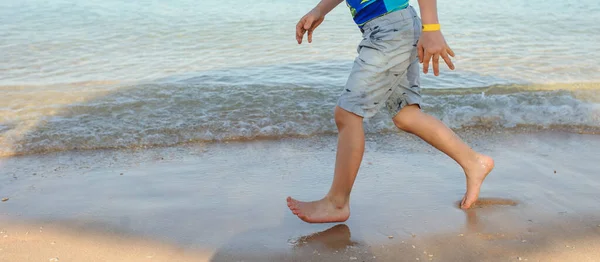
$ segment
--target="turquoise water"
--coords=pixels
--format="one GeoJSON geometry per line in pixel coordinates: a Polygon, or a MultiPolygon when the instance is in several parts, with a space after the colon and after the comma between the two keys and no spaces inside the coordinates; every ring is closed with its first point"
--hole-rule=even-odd
{"type": "MultiPolygon", "coordinates": [[[[317,1],[258,0],[254,1],[179,0],[157,1],[1,0],[0,5],[0,103],[0,155],[39,151],[165,145],[194,141],[299,135],[314,135],[335,132],[331,112],[337,95],[345,83],[361,37],[344,4],[335,9],[316,32],[312,44],[297,45],[295,41],[295,24],[317,1]]],[[[447,41],[457,54],[455,71],[443,69],[440,77],[424,76],[423,89],[462,89],[467,93],[426,93],[424,104],[426,110],[455,128],[485,124],[501,127],[512,127],[523,124],[544,127],[556,125],[600,127],[600,63],[596,56],[600,51],[600,2],[593,0],[575,1],[439,1],[440,18],[447,41]],[[492,93],[476,88],[497,86],[492,93]],[[511,91],[499,91],[514,85],[511,91]]],[[[394,129],[386,117],[374,119],[368,127],[370,133],[394,129]]]]}
{"type": "MultiPolygon", "coordinates": [[[[259,84],[265,79],[276,82],[301,84],[301,78],[313,83],[316,76],[303,73],[307,67],[323,66],[325,72],[319,75],[321,81],[343,84],[361,35],[354,25],[344,4],[335,9],[316,33],[314,44],[298,46],[294,39],[295,22],[317,3],[313,0],[288,1],[284,0],[230,1],[207,0],[141,1],[87,1],[35,0],[23,1],[3,0],[0,4],[0,46],[0,85],[39,84],[116,80],[121,81],[152,80],[198,74],[208,74],[212,71],[253,68],[261,66],[273,67],[258,79],[247,79],[259,84]]],[[[439,1],[440,18],[447,41],[456,52],[457,72],[443,74],[441,78],[427,78],[430,88],[477,86],[494,83],[521,82],[543,83],[552,82],[600,81],[600,63],[593,54],[600,53],[600,25],[597,21],[600,10],[600,2],[593,0],[576,1],[509,0],[505,1],[439,1]]]]}

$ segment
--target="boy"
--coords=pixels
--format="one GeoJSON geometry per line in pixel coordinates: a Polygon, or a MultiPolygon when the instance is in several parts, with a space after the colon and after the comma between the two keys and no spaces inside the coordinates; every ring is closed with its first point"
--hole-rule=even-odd
{"type": "MultiPolygon", "coordinates": [[[[421,19],[417,16],[416,12],[407,0],[346,0],[355,21],[363,34],[363,39],[358,46],[358,56],[355,60],[350,76],[334,110],[335,121],[339,132],[333,183],[327,195],[321,200],[310,202],[304,202],[288,197],[287,204],[291,211],[305,222],[314,223],[343,222],[350,216],[349,203],[350,193],[363,157],[365,138],[364,140],[363,119],[372,116],[384,106],[395,114],[392,121],[400,129],[418,136],[456,161],[464,169],[467,190],[461,202],[461,208],[467,209],[477,200],[481,185],[494,166],[494,162],[491,157],[475,152],[439,120],[421,111],[420,104],[421,100],[419,74],[419,63],[423,63],[423,72],[427,75],[431,61],[435,77],[439,75],[439,57],[453,70],[454,66],[449,56],[455,55],[446,43],[438,22],[436,0],[419,0],[421,19]]],[[[311,43],[313,31],[322,23],[326,14],[344,0],[322,0],[317,6],[300,19],[296,27],[297,44],[301,44],[304,34],[308,31],[308,42],[311,43]]]]}

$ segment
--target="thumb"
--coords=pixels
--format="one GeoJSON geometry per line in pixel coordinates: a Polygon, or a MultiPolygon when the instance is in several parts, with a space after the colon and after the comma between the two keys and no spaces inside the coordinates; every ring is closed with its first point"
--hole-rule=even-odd
{"type": "Polygon", "coordinates": [[[312,23],[313,25],[315,19],[313,18],[315,17],[309,16],[305,21],[304,28],[305,30],[309,30],[312,26],[312,23]]]}
{"type": "Polygon", "coordinates": [[[424,55],[424,51],[423,46],[421,42],[422,41],[418,41],[417,45],[417,49],[419,61],[421,63],[423,63],[424,55]]]}

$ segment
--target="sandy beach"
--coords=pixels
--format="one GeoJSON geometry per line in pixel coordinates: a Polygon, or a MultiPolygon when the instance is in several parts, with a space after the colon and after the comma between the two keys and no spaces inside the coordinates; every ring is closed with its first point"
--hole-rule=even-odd
{"type": "Polygon", "coordinates": [[[600,0],[565,1],[523,0],[487,1],[440,1],[422,10],[420,1],[361,1],[362,8],[340,1],[314,32],[314,41],[298,43],[297,22],[319,2],[314,0],[204,0],[132,1],[0,0],[0,262],[139,262],[143,261],[258,262],[517,261],[600,262],[600,64],[596,56],[600,51],[600,0]],[[342,223],[306,224],[287,209],[286,197],[307,201],[322,199],[332,185],[338,130],[333,112],[341,93],[359,94],[364,107],[383,106],[378,115],[365,119],[366,151],[351,195],[349,220],[342,223]],[[494,157],[496,166],[483,185],[479,201],[467,212],[457,206],[465,192],[465,176],[457,163],[414,135],[399,132],[384,101],[365,101],[394,91],[398,85],[410,88],[403,102],[416,102],[412,94],[421,89],[420,108],[449,127],[478,152],[494,157]],[[406,41],[428,47],[440,47],[443,39],[453,52],[451,69],[440,60],[439,76],[431,71],[413,82],[412,51],[400,52],[391,46],[406,41]],[[402,11],[412,5],[421,21],[402,15],[405,26],[387,30],[375,20],[388,11],[402,11]],[[425,24],[438,21],[444,35],[419,33],[418,23],[425,24]],[[371,51],[382,55],[363,60],[371,51]],[[377,91],[365,91],[381,84],[377,91]]]}
{"type": "Polygon", "coordinates": [[[306,201],[321,197],[329,187],[335,154],[335,136],[211,144],[194,144],[175,147],[131,150],[75,151],[0,159],[0,197],[9,199],[0,203],[0,261],[600,261],[600,175],[599,160],[600,136],[549,131],[516,131],[464,130],[458,133],[476,149],[496,157],[496,168],[482,187],[481,200],[476,207],[466,212],[456,207],[464,191],[464,178],[459,167],[451,160],[415,137],[407,134],[368,135],[365,156],[352,196],[350,219],[346,223],[312,225],[302,222],[287,210],[284,197],[290,195],[306,201]]]}

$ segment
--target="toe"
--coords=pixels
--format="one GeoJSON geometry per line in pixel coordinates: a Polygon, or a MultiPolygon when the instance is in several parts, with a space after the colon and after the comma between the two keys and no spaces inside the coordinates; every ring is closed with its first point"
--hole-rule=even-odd
{"type": "Polygon", "coordinates": [[[463,204],[463,208],[466,209],[470,208],[472,204],[476,201],[477,197],[471,197],[467,196],[466,198],[465,196],[465,200],[463,204]]]}
{"type": "Polygon", "coordinates": [[[290,197],[287,198],[287,203],[288,207],[290,207],[291,208],[296,206],[297,202],[297,201],[290,197]]]}
{"type": "Polygon", "coordinates": [[[290,197],[289,196],[287,200],[288,204],[294,205],[298,203],[298,201],[290,197]]]}

